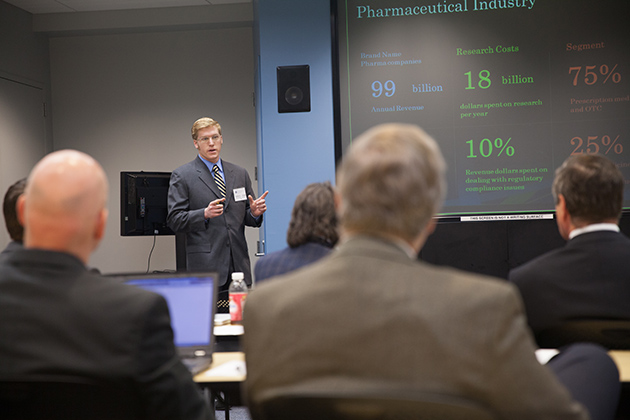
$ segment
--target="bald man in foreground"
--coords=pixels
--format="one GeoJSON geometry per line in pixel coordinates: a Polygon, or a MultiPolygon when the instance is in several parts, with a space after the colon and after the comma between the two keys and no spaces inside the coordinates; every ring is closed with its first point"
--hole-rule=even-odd
{"type": "Polygon", "coordinates": [[[107,218],[106,200],[108,192],[106,177],[100,165],[88,155],[73,150],[65,150],[49,154],[37,164],[29,176],[27,188],[17,203],[18,216],[25,228],[23,249],[10,254],[0,265],[0,379],[27,379],[41,378],[52,380],[66,378],[95,381],[107,381],[137,389],[143,418],[156,419],[208,419],[214,417],[191,375],[181,362],[175,349],[167,304],[161,296],[91,273],[86,267],[88,259],[103,237],[107,218]]]}

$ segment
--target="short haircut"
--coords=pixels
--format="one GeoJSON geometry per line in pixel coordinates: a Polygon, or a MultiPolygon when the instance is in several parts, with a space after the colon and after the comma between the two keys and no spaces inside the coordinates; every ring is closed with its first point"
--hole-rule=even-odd
{"type": "Polygon", "coordinates": [[[557,204],[559,200],[558,198],[561,194],[565,199],[567,211],[574,220],[579,223],[596,223],[614,219],[619,220],[621,215],[625,182],[623,176],[614,162],[602,156],[584,154],[569,157],[556,171],[552,187],[552,193],[557,204]]]}
{"type": "Polygon", "coordinates": [[[376,235],[391,235],[411,241],[417,237],[441,207],[446,191],[445,171],[446,165],[436,142],[418,126],[407,124],[383,124],[370,129],[356,139],[350,147],[340,167],[337,180],[341,198],[340,213],[340,223],[345,229],[360,233],[376,235]]]}
{"type": "Polygon", "coordinates": [[[287,235],[287,242],[291,249],[310,242],[321,243],[333,247],[337,242],[339,237],[337,225],[337,218],[334,200],[334,192],[333,188],[329,182],[309,184],[297,197],[293,207],[287,235]]]}
{"type": "Polygon", "coordinates": [[[23,234],[24,230],[18,219],[17,214],[16,206],[18,198],[24,193],[26,185],[26,178],[24,178],[19,180],[9,187],[4,197],[3,206],[3,211],[7,230],[12,240],[22,242],[23,240],[23,234]]]}
{"type": "Polygon", "coordinates": [[[207,117],[203,117],[195,121],[191,129],[191,133],[193,140],[197,140],[199,130],[209,127],[217,127],[219,135],[222,135],[221,127],[219,123],[211,118],[207,117]]]}

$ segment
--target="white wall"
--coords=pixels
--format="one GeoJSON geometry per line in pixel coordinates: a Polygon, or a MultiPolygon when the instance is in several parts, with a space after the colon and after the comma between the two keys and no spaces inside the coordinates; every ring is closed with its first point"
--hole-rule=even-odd
{"type": "MultiPolygon", "coordinates": [[[[103,243],[90,260],[90,264],[105,273],[145,270],[154,237],[120,237],[120,171],[170,171],[194,158],[196,154],[190,135],[190,127],[198,117],[211,116],[222,124],[224,139],[222,158],[248,169],[255,188],[254,173],[256,162],[256,139],[254,110],[252,100],[254,85],[252,28],[241,26],[212,29],[163,31],[142,33],[73,35],[50,38],[50,49],[53,111],[53,149],[75,148],[92,155],[103,165],[110,181],[109,208],[109,223],[103,243]]],[[[175,241],[173,236],[158,237],[151,259],[151,270],[175,269],[175,241]]],[[[252,264],[255,260],[257,230],[246,228],[252,264]]]]}
{"type": "MultiPolygon", "coordinates": [[[[27,176],[34,164],[46,154],[45,120],[42,105],[44,96],[41,88],[35,87],[4,78],[0,76],[0,185],[1,197],[3,197],[8,188],[16,181],[27,176]]],[[[0,231],[0,250],[11,240],[4,226],[4,219],[0,231]]]]}
{"type": "MultiPolygon", "coordinates": [[[[44,103],[49,101],[49,83],[48,43],[45,36],[32,32],[32,15],[11,5],[0,1],[0,197],[4,197],[7,188],[17,180],[26,176],[37,161],[52,149],[50,118],[44,117],[44,103]]],[[[4,227],[4,218],[0,224],[0,249],[4,249],[10,238],[4,227]]]]}

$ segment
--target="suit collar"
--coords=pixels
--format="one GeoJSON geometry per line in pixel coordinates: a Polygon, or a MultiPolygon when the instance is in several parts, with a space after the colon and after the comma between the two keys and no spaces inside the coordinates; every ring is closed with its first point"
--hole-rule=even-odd
{"type": "Polygon", "coordinates": [[[223,169],[224,179],[226,186],[226,193],[228,196],[232,192],[234,187],[233,184],[233,175],[232,177],[233,166],[229,162],[221,161],[223,169]]]}
{"type": "Polygon", "coordinates": [[[30,248],[23,248],[12,253],[8,257],[12,264],[36,269],[40,268],[70,272],[87,271],[87,269],[83,262],[73,255],[63,252],[30,248]]]}
{"type": "Polygon", "coordinates": [[[3,252],[4,253],[14,252],[18,250],[20,250],[24,248],[23,243],[19,241],[14,241],[13,239],[7,246],[3,252]]]}
{"type": "Polygon", "coordinates": [[[213,163],[204,159],[202,156],[198,155],[198,159],[206,166],[211,173],[214,171],[212,170],[215,164],[218,166],[220,171],[224,172],[222,159],[220,157],[216,163],[213,163]]]}
{"type": "Polygon", "coordinates": [[[567,241],[565,246],[579,246],[588,243],[594,242],[598,243],[601,241],[609,242],[610,241],[627,240],[626,236],[620,232],[616,232],[608,230],[599,230],[595,231],[583,233],[567,241]]]}
{"type": "MultiPolygon", "coordinates": [[[[200,156],[198,156],[194,161],[195,168],[198,174],[199,178],[212,192],[216,198],[222,198],[221,194],[214,180],[213,176],[205,162],[204,162],[200,156]]],[[[227,180],[227,173],[225,173],[226,183],[226,187],[227,191],[230,191],[229,186],[227,180]]],[[[226,206],[228,201],[229,197],[226,195],[226,206]]],[[[212,199],[209,199],[208,202],[212,201],[212,199]]]]}
{"type": "Polygon", "coordinates": [[[569,239],[572,239],[579,235],[592,232],[605,231],[620,232],[620,229],[618,225],[613,223],[597,223],[595,224],[591,224],[584,227],[575,229],[571,231],[569,235],[569,239]]]}
{"type": "Polygon", "coordinates": [[[350,254],[354,254],[357,250],[361,253],[368,253],[376,255],[384,259],[401,259],[409,261],[415,260],[406,250],[397,243],[391,241],[381,237],[359,234],[348,238],[338,247],[341,254],[347,253],[350,254]]]}

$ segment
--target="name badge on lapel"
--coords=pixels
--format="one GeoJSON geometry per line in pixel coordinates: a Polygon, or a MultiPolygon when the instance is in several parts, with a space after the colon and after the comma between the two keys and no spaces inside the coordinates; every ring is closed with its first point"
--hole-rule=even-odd
{"type": "Polygon", "coordinates": [[[247,198],[244,186],[240,188],[235,188],[233,191],[234,196],[234,200],[237,202],[246,200],[247,198]]]}

